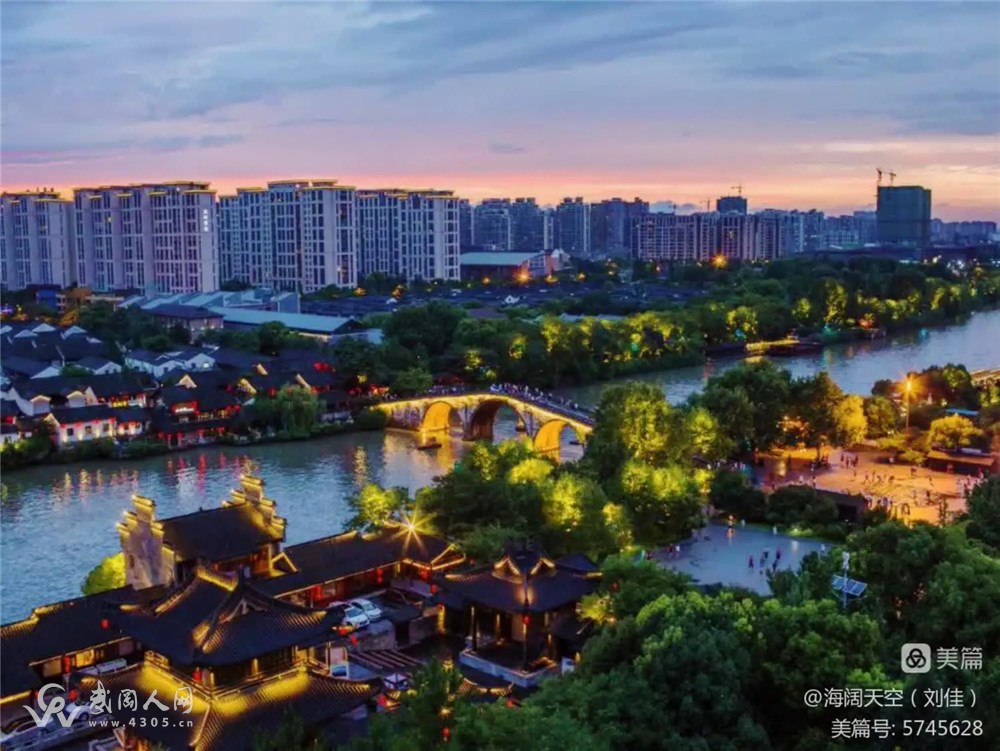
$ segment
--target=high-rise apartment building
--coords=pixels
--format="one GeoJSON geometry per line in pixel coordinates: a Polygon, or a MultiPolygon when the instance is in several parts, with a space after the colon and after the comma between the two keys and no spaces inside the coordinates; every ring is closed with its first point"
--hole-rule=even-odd
{"type": "Polygon", "coordinates": [[[620,198],[614,198],[590,205],[591,221],[591,253],[597,256],[628,257],[632,256],[632,240],[634,235],[633,228],[637,222],[649,212],[649,203],[637,198],[630,202],[624,201],[620,198]]]}
{"type": "Polygon", "coordinates": [[[51,284],[66,288],[76,280],[75,250],[72,237],[73,225],[73,202],[52,191],[26,191],[0,194],[0,285],[7,290],[18,290],[32,284],[51,284]]]}
{"type": "Polygon", "coordinates": [[[511,205],[510,199],[486,199],[473,209],[473,231],[474,245],[478,248],[488,251],[508,251],[513,249],[512,222],[510,209],[511,205]]]}
{"type": "Polygon", "coordinates": [[[705,214],[678,215],[673,213],[654,212],[637,221],[632,231],[633,239],[632,243],[637,258],[649,261],[697,262],[708,258],[715,246],[714,237],[715,222],[705,214]],[[710,231],[706,233],[703,228],[704,225],[710,226],[710,231]]]}
{"type": "Polygon", "coordinates": [[[582,197],[566,198],[555,208],[554,223],[554,247],[572,255],[585,257],[590,255],[591,250],[590,239],[590,205],[584,202],[582,197]]]}
{"type": "Polygon", "coordinates": [[[359,265],[362,276],[375,272],[412,279],[460,280],[459,201],[451,191],[385,189],[359,191],[357,195],[359,225],[359,265]]]}
{"type": "Polygon", "coordinates": [[[806,212],[802,212],[802,252],[813,253],[820,251],[822,248],[822,240],[824,221],[825,216],[822,211],[812,209],[806,212]]]}
{"type": "Polygon", "coordinates": [[[165,183],[78,188],[74,192],[74,226],[78,283],[99,290],[127,289],[132,288],[153,292],[179,293],[217,290],[219,286],[219,261],[215,191],[209,189],[208,182],[178,181],[165,183]]]}
{"type": "Polygon", "coordinates": [[[728,196],[718,198],[716,202],[716,210],[721,214],[728,214],[733,213],[745,215],[748,213],[748,202],[746,198],[738,195],[739,196],[728,196]]]}
{"type": "Polygon", "coordinates": [[[879,186],[877,196],[877,236],[880,243],[920,248],[924,248],[930,246],[931,204],[931,191],[920,186],[879,186]]]}
{"type": "Polygon", "coordinates": [[[332,180],[312,180],[301,179],[269,182],[266,187],[239,188],[234,196],[220,197],[219,226],[223,281],[236,280],[252,285],[310,293],[331,286],[346,288],[356,286],[358,245],[355,189],[332,180]]]}
{"type": "Polygon", "coordinates": [[[470,250],[474,246],[473,233],[473,207],[468,199],[461,199],[459,202],[459,238],[460,247],[462,251],[470,250]]]}
{"type": "Polygon", "coordinates": [[[873,211],[856,211],[852,214],[855,220],[858,233],[858,242],[862,244],[877,243],[877,213],[873,211]]]}
{"type": "Polygon", "coordinates": [[[733,213],[723,214],[719,213],[718,218],[718,254],[728,259],[737,260],[753,260],[755,252],[755,241],[754,218],[744,214],[733,213]]]}
{"type": "Polygon", "coordinates": [[[533,197],[522,198],[515,198],[510,205],[509,211],[511,223],[512,249],[516,251],[537,251],[547,249],[545,231],[545,214],[543,209],[539,207],[533,197]]]}

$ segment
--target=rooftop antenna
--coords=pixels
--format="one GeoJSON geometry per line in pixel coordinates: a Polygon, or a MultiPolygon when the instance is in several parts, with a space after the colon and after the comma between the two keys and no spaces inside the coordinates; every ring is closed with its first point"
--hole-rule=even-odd
{"type": "Polygon", "coordinates": [[[711,211],[711,203],[712,199],[708,197],[705,201],[706,211],[711,211]]]}
{"type": "Polygon", "coordinates": [[[731,186],[731,190],[736,190],[737,192],[737,196],[740,197],[742,196],[742,188],[743,188],[742,184],[739,184],[735,186],[731,186]]]}

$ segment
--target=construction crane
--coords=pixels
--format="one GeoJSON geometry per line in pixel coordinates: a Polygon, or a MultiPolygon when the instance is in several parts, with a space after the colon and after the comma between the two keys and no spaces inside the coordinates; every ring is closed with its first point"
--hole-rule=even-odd
{"type": "Polygon", "coordinates": [[[731,186],[731,190],[736,190],[737,192],[737,196],[742,196],[742,188],[743,188],[742,184],[739,184],[735,186],[731,186]]]}
{"type": "Polygon", "coordinates": [[[706,211],[711,211],[711,207],[712,199],[708,197],[705,201],[706,211]]]}
{"type": "Polygon", "coordinates": [[[883,176],[884,170],[881,168],[876,168],[877,176],[877,186],[880,187],[882,183],[883,176]]]}
{"type": "Polygon", "coordinates": [[[890,182],[890,186],[894,186],[894,181],[896,177],[896,173],[891,171],[889,173],[890,182]]]}
{"type": "Polygon", "coordinates": [[[877,186],[881,188],[884,175],[888,175],[889,179],[889,185],[892,186],[897,175],[890,169],[876,168],[877,176],[877,186]]]}

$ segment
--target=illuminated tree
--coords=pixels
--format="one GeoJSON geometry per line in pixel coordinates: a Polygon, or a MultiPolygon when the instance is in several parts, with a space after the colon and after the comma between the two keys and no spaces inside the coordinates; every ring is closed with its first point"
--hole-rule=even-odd
{"type": "Polygon", "coordinates": [[[953,450],[970,445],[984,436],[983,431],[979,430],[968,418],[960,415],[948,415],[931,422],[927,439],[930,446],[938,446],[946,450],[953,450]]]}
{"type": "Polygon", "coordinates": [[[319,398],[309,388],[301,386],[287,386],[280,390],[274,399],[275,410],[282,429],[296,433],[306,432],[316,424],[320,410],[319,398]]]}
{"type": "Polygon", "coordinates": [[[857,444],[865,439],[868,428],[863,399],[856,395],[846,395],[835,405],[833,411],[834,429],[833,438],[839,445],[847,447],[857,444]]]}
{"type": "Polygon", "coordinates": [[[380,529],[393,519],[399,520],[408,507],[410,502],[407,490],[401,487],[383,488],[374,483],[367,483],[361,490],[358,495],[349,499],[349,506],[355,514],[348,524],[350,529],[369,530],[380,529]]]}
{"type": "Polygon", "coordinates": [[[884,396],[874,396],[864,400],[864,413],[867,420],[867,435],[871,438],[880,438],[891,435],[899,429],[901,423],[899,409],[892,400],[884,396]]]}
{"type": "Polygon", "coordinates": [[[100,564],[90,571],[80,589],[84,595],[90,595],[122,587],[126,585],[125,561],[123,553],[117,553],[103,559],[100,564]]]}
{"type": "Polygon", "coordinates": [[[699,490],[688,468],[677,465],[654,467],[632,459],[622,469],[620,483],[622,504],[628,509],[633,525],[633,533],[637,541],[649,544],[660,544],[685,538],[703,522],[703,510],[699,490]]]}

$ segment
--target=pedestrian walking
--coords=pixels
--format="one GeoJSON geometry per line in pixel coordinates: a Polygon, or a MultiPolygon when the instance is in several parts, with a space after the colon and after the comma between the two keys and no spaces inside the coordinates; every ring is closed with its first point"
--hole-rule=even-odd
{"type": "Polygon", "coordinates": [[[752,571],[754,568],[754,559],[752,555],[751,555],[748,560],[748,568],[752,571]]]}

